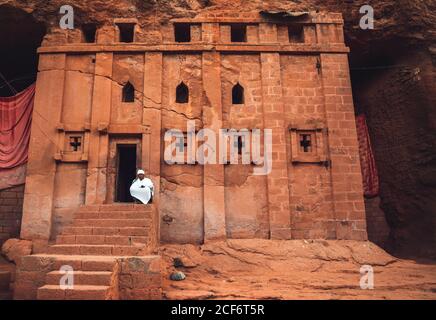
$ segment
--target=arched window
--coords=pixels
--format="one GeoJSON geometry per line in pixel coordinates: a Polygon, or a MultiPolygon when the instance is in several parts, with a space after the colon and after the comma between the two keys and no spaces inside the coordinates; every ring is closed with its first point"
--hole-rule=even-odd
{"type": "Polygon", "coordinates": [[[135,90],[133,85],[129,82],[127,82],[123,88],[122,93],[122,102],[125,102],[129,103],[134,102],[135,96],[135,90]]]}
{"type": "Polygon", "coordinates": [[[188,103],[189,101],[189,90],[187,86],[184,82],[182,82],[177,86],[176,91],[176,103],[188,103]]]}
{"type": "Polygon", "coordinates": [[[244,104],[244,88],[238,83],[233,87],[232,92],[232,104],[244,104]]]}

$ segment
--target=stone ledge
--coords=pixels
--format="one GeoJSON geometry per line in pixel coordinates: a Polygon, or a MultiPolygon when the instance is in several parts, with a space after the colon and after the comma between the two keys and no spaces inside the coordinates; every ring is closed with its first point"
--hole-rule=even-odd
{"type": "Polygon", "coordinates": [[[47,53],[73,53],[120,52],[133,52],[137,53],[146,52],[208,52],[214,51],[223,52],[269,52],[290,53],[294,52],[313,53],[349,53],[349,48],[341,44],[333,45],[323,44],[299,44],[291,45],[269,44],[264,45],[258,44],[180,44],[171,43],[156,45],[149,45],[141,43],[134,44],[114,44],[106,45],[84,44],[74,44],[40,47],[37,52],[40,54],[47,53]]]}

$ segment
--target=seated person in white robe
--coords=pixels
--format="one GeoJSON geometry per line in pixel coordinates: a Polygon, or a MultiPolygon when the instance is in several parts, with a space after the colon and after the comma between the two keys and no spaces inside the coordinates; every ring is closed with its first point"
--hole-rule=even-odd
{"type": "Polygon", "coordinates": [[[154,193],[154,186],[151,180],[145,177],[145,172],[142,170],[138,170],[137,175],[137,179],[133,180],[132,184],[130,188],[130,194],[134,199],[136,203],[141,203],[146,204],[151,203],[154,193]]]}

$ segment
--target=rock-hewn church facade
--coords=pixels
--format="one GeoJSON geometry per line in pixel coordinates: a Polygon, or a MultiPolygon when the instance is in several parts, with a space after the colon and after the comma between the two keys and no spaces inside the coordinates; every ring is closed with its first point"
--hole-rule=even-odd
{"type": "Polygon", "coordinates": [[[145,33],[135,19],[114,19],[113,24],[99,27],[94,30],[74,30],[48,36],[39,50],[39,66],[25,192],[21,237],[43,242],[55,238],[70,226],[79,208],[129,202],[128,186],[139,167],[154,181],[156,195],[152,205],[156,214],[151,223],[160,242],[199,243],[212,239],[239,238],[303,239],[308,238],[365,240],[367,236],[355,121],[347,54],[343,36],[343,21],[340,14],[300,13],[284,17],[272,12],[238,15],[205,13],[189,19],[173,19],[158,36],[145,33]],[[223,128],[272,129],[272,171],[266,175],[252,175],[256,164],[167,164],[164,160],[165,132],[170,129],[186,130],[187,121],[195,121],[195,130],[209,128],[217,132],[223,128]]]}

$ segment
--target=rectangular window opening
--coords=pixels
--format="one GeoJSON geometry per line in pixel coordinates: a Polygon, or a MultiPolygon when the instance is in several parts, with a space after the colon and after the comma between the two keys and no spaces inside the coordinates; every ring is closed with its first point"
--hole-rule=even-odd
{"type": "Polygon", "coordinates": [[[304,43],[304,29],[303,25],[289,25],[288,28],[289,42],[292,43],[304,43]]]}
{"type": "Polygon", "coordinates": [[[125,23],[119,23],[121,24],[117,24],[119,31],[119,42],[127,43],[131,43],[134,42],[134,32],[135,24],[125,23]]]}
{"type": "Polygon", "coordinates": [[[247,29],[246,25],[234,24],[236,25],[231,25],[231,42],[247,42],[247,29]]]}
{"type": "Polygon", "coordinates": [[[97,29],[95,24],[85,24],[84,26],[83,24],[82,30],[84,38],[84,41],[87,43],[95,43],[96,41],[96,31],[97,29]]]}
{"type": "Polygon", "coordinates": [[[186,42],[190,42],[191,40],[191,26],[188,24],[175,24],[174,26],[174,30],[175,42],[182,42],[180,43],[186,42]]]}

